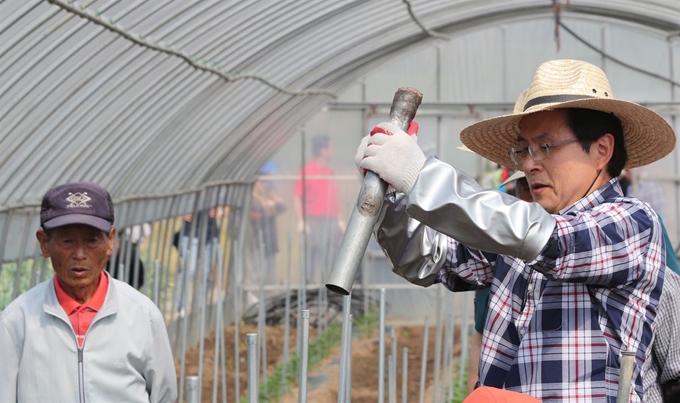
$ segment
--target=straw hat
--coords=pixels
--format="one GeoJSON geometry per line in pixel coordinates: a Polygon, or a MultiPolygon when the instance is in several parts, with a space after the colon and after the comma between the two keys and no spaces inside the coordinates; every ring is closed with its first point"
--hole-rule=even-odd
{"type": "Polygon", "coordinates": [[[522,171],[516,171],[504,181],[501,183],[499,187],[501,187],[505,186],[510,183],[515,181],[526,177],[525,173],[522,171]]]}
{"type": "Polygon", "coordinates": [[[627,101],[614,99],[609,82],[604,72],[598,67],[586,62],[574,60],[554,60],[543,63],[539,66],[529,87],[519,97],[512,114],[483,120],[470,125],[461,131],[460,136],[463,144],[473,151],[490,160],[505,166],[514,166],[509,154],[510,149],[519,146],[517,139],[520,133],[519,122],[523,116],[536,112],[567,108],[581,108],[613,113],[621,121],[628,158],[626,168],[634,168],[652,163],[668,155],[674,149],[676,138],[673,130],[666,120],[655,112],[641,105],[627,101]]]}

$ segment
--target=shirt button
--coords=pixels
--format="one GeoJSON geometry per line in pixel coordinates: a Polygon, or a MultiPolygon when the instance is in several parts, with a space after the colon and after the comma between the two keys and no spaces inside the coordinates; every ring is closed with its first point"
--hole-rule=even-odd
{"type": "Polygon", "coordinates": [[[521,327],[520,332],[521,335],[525,335],[526,332],[524,328],[522,328],[521,327]]]}
{"type": "Polygon", "coordinates": [[[530,291],[533,289],[532,284],[529,284],[527,288],[529,292],[530,291]]]}
{"type": "Polygon", "coordinates": [[[82,325],[82,330],[87,330],[88,326],[87,328],[87,325],[82,325]]]}

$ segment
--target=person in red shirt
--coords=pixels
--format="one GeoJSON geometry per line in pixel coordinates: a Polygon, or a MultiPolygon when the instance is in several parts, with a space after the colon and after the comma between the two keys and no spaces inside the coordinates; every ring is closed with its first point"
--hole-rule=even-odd
{"type": "Polygon", "coordinates": [[[330,165],[334,154],[334,148],[329,136],[325,135],[317,135],[311,141],[313,159],[301,170],[302,179],[296,181],[294,188],[294,206],[298,222],[298,230],[306,235],[306,277],[307,283],[318,283],[321,279],[320,274],[330,270],[342,234],[344,230],[344,223],[339,217],[338,191],[336,182],[332,178],[334,172],[330,165]]]}

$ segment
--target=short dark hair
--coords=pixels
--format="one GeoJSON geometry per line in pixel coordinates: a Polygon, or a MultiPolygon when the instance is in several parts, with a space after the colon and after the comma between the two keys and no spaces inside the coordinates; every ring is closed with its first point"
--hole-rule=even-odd
{"type": "Polygon", "coordinates": [[[318,157],[321,153],[321,151],[328,148],[330,144],[330,136],[321,134],[313,137],[311,142],[312,154],[313,157],[318,157]]]}
{"type": "Polygon", "coordinates": [[[575,135],[585,152],[589,152],[591,144],[599,139],[609,132],[614,138],[614,148],[612,156],[607,165],[607,173],[612,177],[618,177],[626,164],[628,158],[623,135],[623,130],[620,120],[612,113],[603,112],[589,109],[573,108],[564,109],[567,113],[566,122],[575,135]]]}

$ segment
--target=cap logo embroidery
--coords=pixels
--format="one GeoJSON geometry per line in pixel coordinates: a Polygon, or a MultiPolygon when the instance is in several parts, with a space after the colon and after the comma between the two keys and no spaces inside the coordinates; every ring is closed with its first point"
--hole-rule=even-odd
{"type": "Polygon", "coordinates": [[[91,208],[92,206],[86,203],[92,199],[87,195],[87,192],[77,192],[75,193],[69,193],[69,196],[65,199],[70,203],[65,207],[70,208],[91,208]]]}

